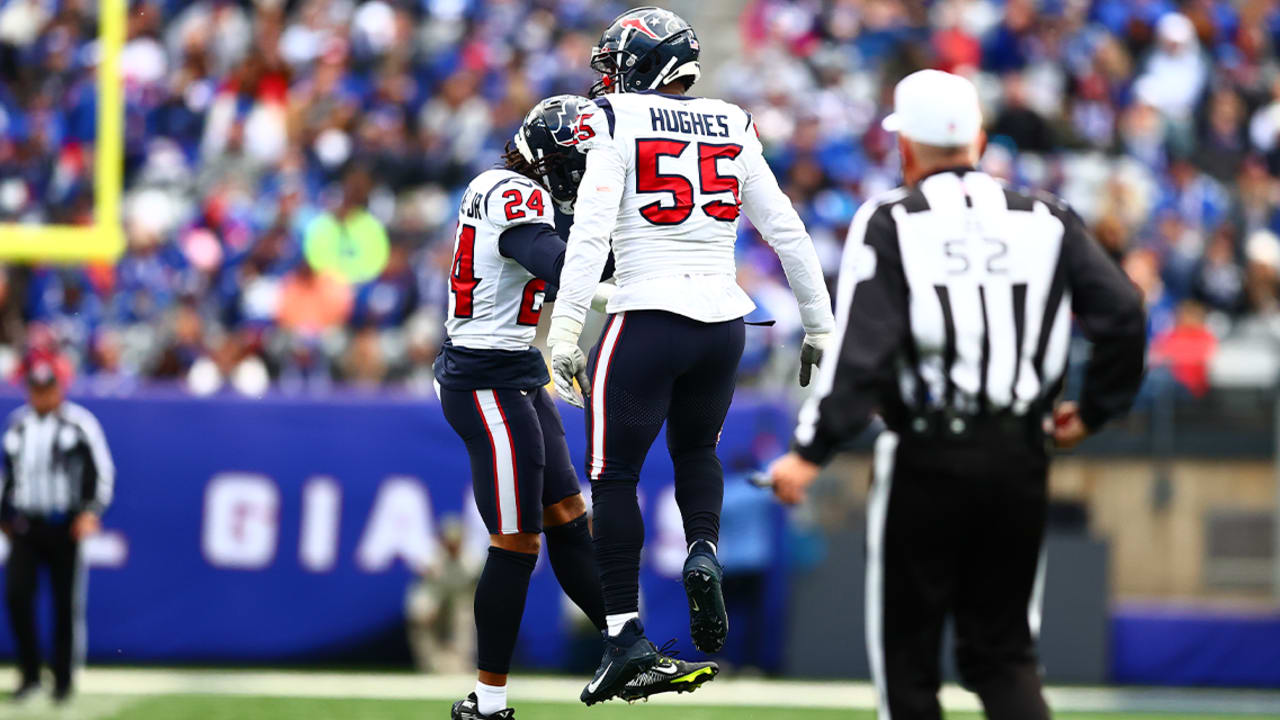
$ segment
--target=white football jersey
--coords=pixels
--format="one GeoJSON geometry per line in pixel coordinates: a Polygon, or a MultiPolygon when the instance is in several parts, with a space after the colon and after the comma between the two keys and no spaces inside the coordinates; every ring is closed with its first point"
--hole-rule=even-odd
{"type": "Polygon", "coordinates": [[[547,191],[527,177],[506,169],[491,169],[480,174],[466,187],[460,204],[450,279],[450,296],[446,329],[453,345],[473,349],[526,350],[533,343],[547,285],[518,263],[501,255],[498,239],[505,230],[519,224],[544,223],[554,227],[553,204],[547,191]]]}
{"type": "Polygon", "coordinates": [[[821,268],[810,237],[768,166],[750,114],[733,104],[712,98],[696,98],[649,92],[611,95],[594,100],[596,107],[584,110],[577,137],[588,158],[579,193],[555,313],[581,319],[588,306],[611,242],[618,288],[607,308],[612,313],[628,310],[664,310],[709,323],[739,318],[754,310],[754,304],[736,282],[735,247],[739,218],[743,211],[779,255],[788,279],[799,301],[805,330],[814,333],[829,332],[834,322],[821,268]]]}

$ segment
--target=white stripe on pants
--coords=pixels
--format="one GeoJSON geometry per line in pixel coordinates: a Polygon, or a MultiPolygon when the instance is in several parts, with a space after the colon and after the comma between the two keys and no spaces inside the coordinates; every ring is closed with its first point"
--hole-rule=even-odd
{"type": "Polygon", "coordinates": [[[1042,540],[1036,573],[1031,594],[1028,605],[1028,624],[1032,639],[1038,642],[1042,623],[1043,606],[1047,564],[1047,547],[1042,540]]]}
{"type": "Polygon", "coordinates": [[[898,436],[887,429],[879,435],[875,443],[874,458],[874,478],[867,509],[867,555],[865,597],[865,629],[868,657],[878,696],[879,720],[891,720],[887,688],[883,639],[884,586],[884,549],[885,529],[893,477],[898,436]]]}
{"type": "Polygon", "coordinates": [[[518,480],[514,454],[514,444],[504,414],[493,390],[476,390],[475,395],[477,406],[481,413],[490,439],[494,460],[495,497],[501,534],[516,534],[520,532],[519,513],[518,480]]]}
{"type": "Polygon", "coordinates": [[[590,480],[597,480],[604,468],[605,460],[605,424],[606,420],[605,399],[609,368],[625,318],[625,312],[616,314],[611,321],[601,342],[600,350],[594,375],[591,381],[591,402],[592,406],[591,421],[592,442],[591,446],[592,454],[590,465],[590,480]]]}
{"type": "Polygon", "coordinates": [[[87,566],[84,556],[84,545],[82,541],[78,547],[73,571],[72,620],[72,659],[71,670],[73,678],[76,672],[84,666],[85,662],[87,646],[87,625],[86,620],[88,575],[87,566]]]}

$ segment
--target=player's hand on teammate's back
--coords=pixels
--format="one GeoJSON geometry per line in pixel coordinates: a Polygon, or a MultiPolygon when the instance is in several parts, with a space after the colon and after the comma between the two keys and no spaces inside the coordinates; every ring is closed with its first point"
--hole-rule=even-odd
{"type": "Polygon", "coordinates": [[[806,460],[794,452],[790,452],[774,461],[766,472],[772,481],[772,485],[775,496],[782,502],[789,505],[794,505],[804,501],[807,490],[819,474],[820,466],[806,460]]]}
{"type": "Polygon", "coordinates": [[[799,384],[803,387],[807,387],[810,382],[813,368],[821,365],[826,345],[829,337],[829,333],[820,333],[818,334],[806,334],[802,344],[800,359],[801,363],[799,378],[799,384]]]}
{"type": "Polygon", "coordinates": [[[597,285],[597,289],[591,302],[591,308],[596,311],[601,313],[608,314],[608,303],[616,292],[617,288],[616,284],[610,280],[597,285]]]}

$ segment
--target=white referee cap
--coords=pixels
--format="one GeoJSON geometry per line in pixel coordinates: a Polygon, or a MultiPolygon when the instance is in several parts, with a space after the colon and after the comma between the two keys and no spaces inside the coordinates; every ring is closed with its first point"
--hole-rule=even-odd
{"type": "Polygon", "coordinates": [[[952,147],[968,145],[977,137],[982,127],[982,115],[976,88],[969,80],[961,76],[941,71],[927,69],[910,74],[898,83],[894,92],[894,111],[883,120],[882,127],[887,131],[896,132],[910,140],[931,146],[952,147]]]}

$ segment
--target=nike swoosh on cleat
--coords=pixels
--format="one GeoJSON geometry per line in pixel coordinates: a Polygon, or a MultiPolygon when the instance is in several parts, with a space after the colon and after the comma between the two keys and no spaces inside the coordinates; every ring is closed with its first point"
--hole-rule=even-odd
{"type": "Polygon", "coordinates": [[[690,597],[689,601],[692,610],[696,612],[701,610],[699,606],[695,598],[690,597]]]}
{"type": "Polygon", "coordinates": [[[588,684],[587,688],[588,692],[595,693],[603,679],[608,673],[612,666],[611,661],[601,673],[588,684]]]}
{"type": "Polygon", "coordinates": [[[667,675],[675,675],[679,670],[675,665],[666,666],[657,665],[651,668],[652,671],[667,675]]]}

